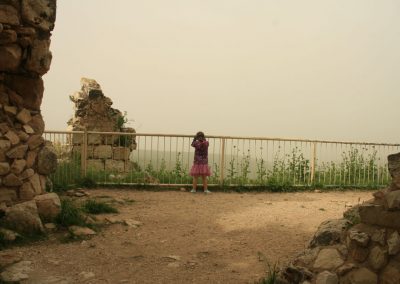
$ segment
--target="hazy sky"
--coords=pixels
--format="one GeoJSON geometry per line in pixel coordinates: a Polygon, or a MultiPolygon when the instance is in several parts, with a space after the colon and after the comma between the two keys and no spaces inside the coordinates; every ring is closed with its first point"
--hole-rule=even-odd
{"type": "Polygon", "coordinates": [[[127,112],[132,125],[138,132],[191,134],[201,130],[212,135],[255,136],[384,142],[400,143],[400,1],[396,0],[273,0],[83,0],[59,0],[56,25],[52,39],[53,62],[50,71],[45,77],[45,92],[42,108],[48,130],[64,130],[68,119],[72,116],[73,105],[68,96],[80,88],[80,77],[96,78],[106,95],[114,101],[113,107],[127,112]]]}

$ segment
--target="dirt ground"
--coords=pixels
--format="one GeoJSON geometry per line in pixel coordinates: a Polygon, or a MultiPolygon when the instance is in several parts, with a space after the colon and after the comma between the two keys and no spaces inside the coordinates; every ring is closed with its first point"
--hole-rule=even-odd
{"type": "Polygon", "coordinates": [[[12,248],[9,252],[23,254],[23,259],[32,261],[34,270],[30,274],[30,279],[23,283],[204,283],[252,283],[265,275],[267,264],[284,263],[305,247],[320,223],[327,219],[341,217],[345,208],[371,198],[371,192],[286,193],[214,193],[210,194],[173,191],[157,192],[129,190],[114,190],[100,189],[91,191],[91,196],[109,197],[135,201],[117,205],[120,212],[118,217],[134,219],[144,223],[140,227],[134,228],[120,224],[114,224],[102,229],[97,235],[87,240],[65,243],[50,239],[29,246],[12,248]]]}

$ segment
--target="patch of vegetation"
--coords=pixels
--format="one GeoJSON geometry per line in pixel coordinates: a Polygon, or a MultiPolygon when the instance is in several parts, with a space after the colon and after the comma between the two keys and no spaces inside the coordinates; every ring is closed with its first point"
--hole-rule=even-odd
{"type": "Polygon", "coordinates": [[[268,268],[266,277],[262,279],[255,283],[258,284],[275,284],[277,279],[278,271],[279,271],[278,268],[277,264],[272,265],[268,264],[268,268]]]}
{"type": "Polygon", "coordinates": [[[79,185],[85,188],[95,188],[97,185],[96,181],[90,177],[85,177],[79,180],[79,185]]]}
{"type": "Polygon", "coordinates": [[[92,214],[111,213],[118,213],[119,211],[114,207],[104,202],[100,202],[93,199],[88,199],[83,205],[82,207],[85,212],[92,214]]]}
{"type": "Polygon", "coordinates": [[[56,223],[64,227],[73,226],[71,225],[84,226],[85,224],[85,219],[83,215],[82,214],[82,209],[77,206],[72,200],[68,199],[61,199],[61,211],[57,217],[56,218],[56,223]]]}

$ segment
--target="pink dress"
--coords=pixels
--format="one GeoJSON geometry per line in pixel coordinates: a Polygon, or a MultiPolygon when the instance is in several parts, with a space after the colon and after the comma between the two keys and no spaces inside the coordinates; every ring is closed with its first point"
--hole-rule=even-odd
{"type": "Polygon", "coordinates": [[[195,152],[193,165],[190,171],[190,175],[195,177],[200,176],[210,176],[211,174],[211,170],[209,166],[208,165],[208,152],[209,142],[205,140],[194,140],[191,145],[191,146],[195,148],[195,152]]]}

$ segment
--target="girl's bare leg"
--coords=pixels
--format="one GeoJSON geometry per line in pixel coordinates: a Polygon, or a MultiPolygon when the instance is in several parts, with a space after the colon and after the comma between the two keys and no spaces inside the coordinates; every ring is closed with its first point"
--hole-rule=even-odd
{"type": "Polygon", "coordinates": [[[197,185],[198,177],[197,176],[193,176],[193,189],[196,190],[197,190],[197,185]]]}
{"type": "Polygon", "coordinates": [[[202,180],[203,186],[204,191],[207,191],[208,189],[208,185],[207,176],[202,176],[202,180]]]}

